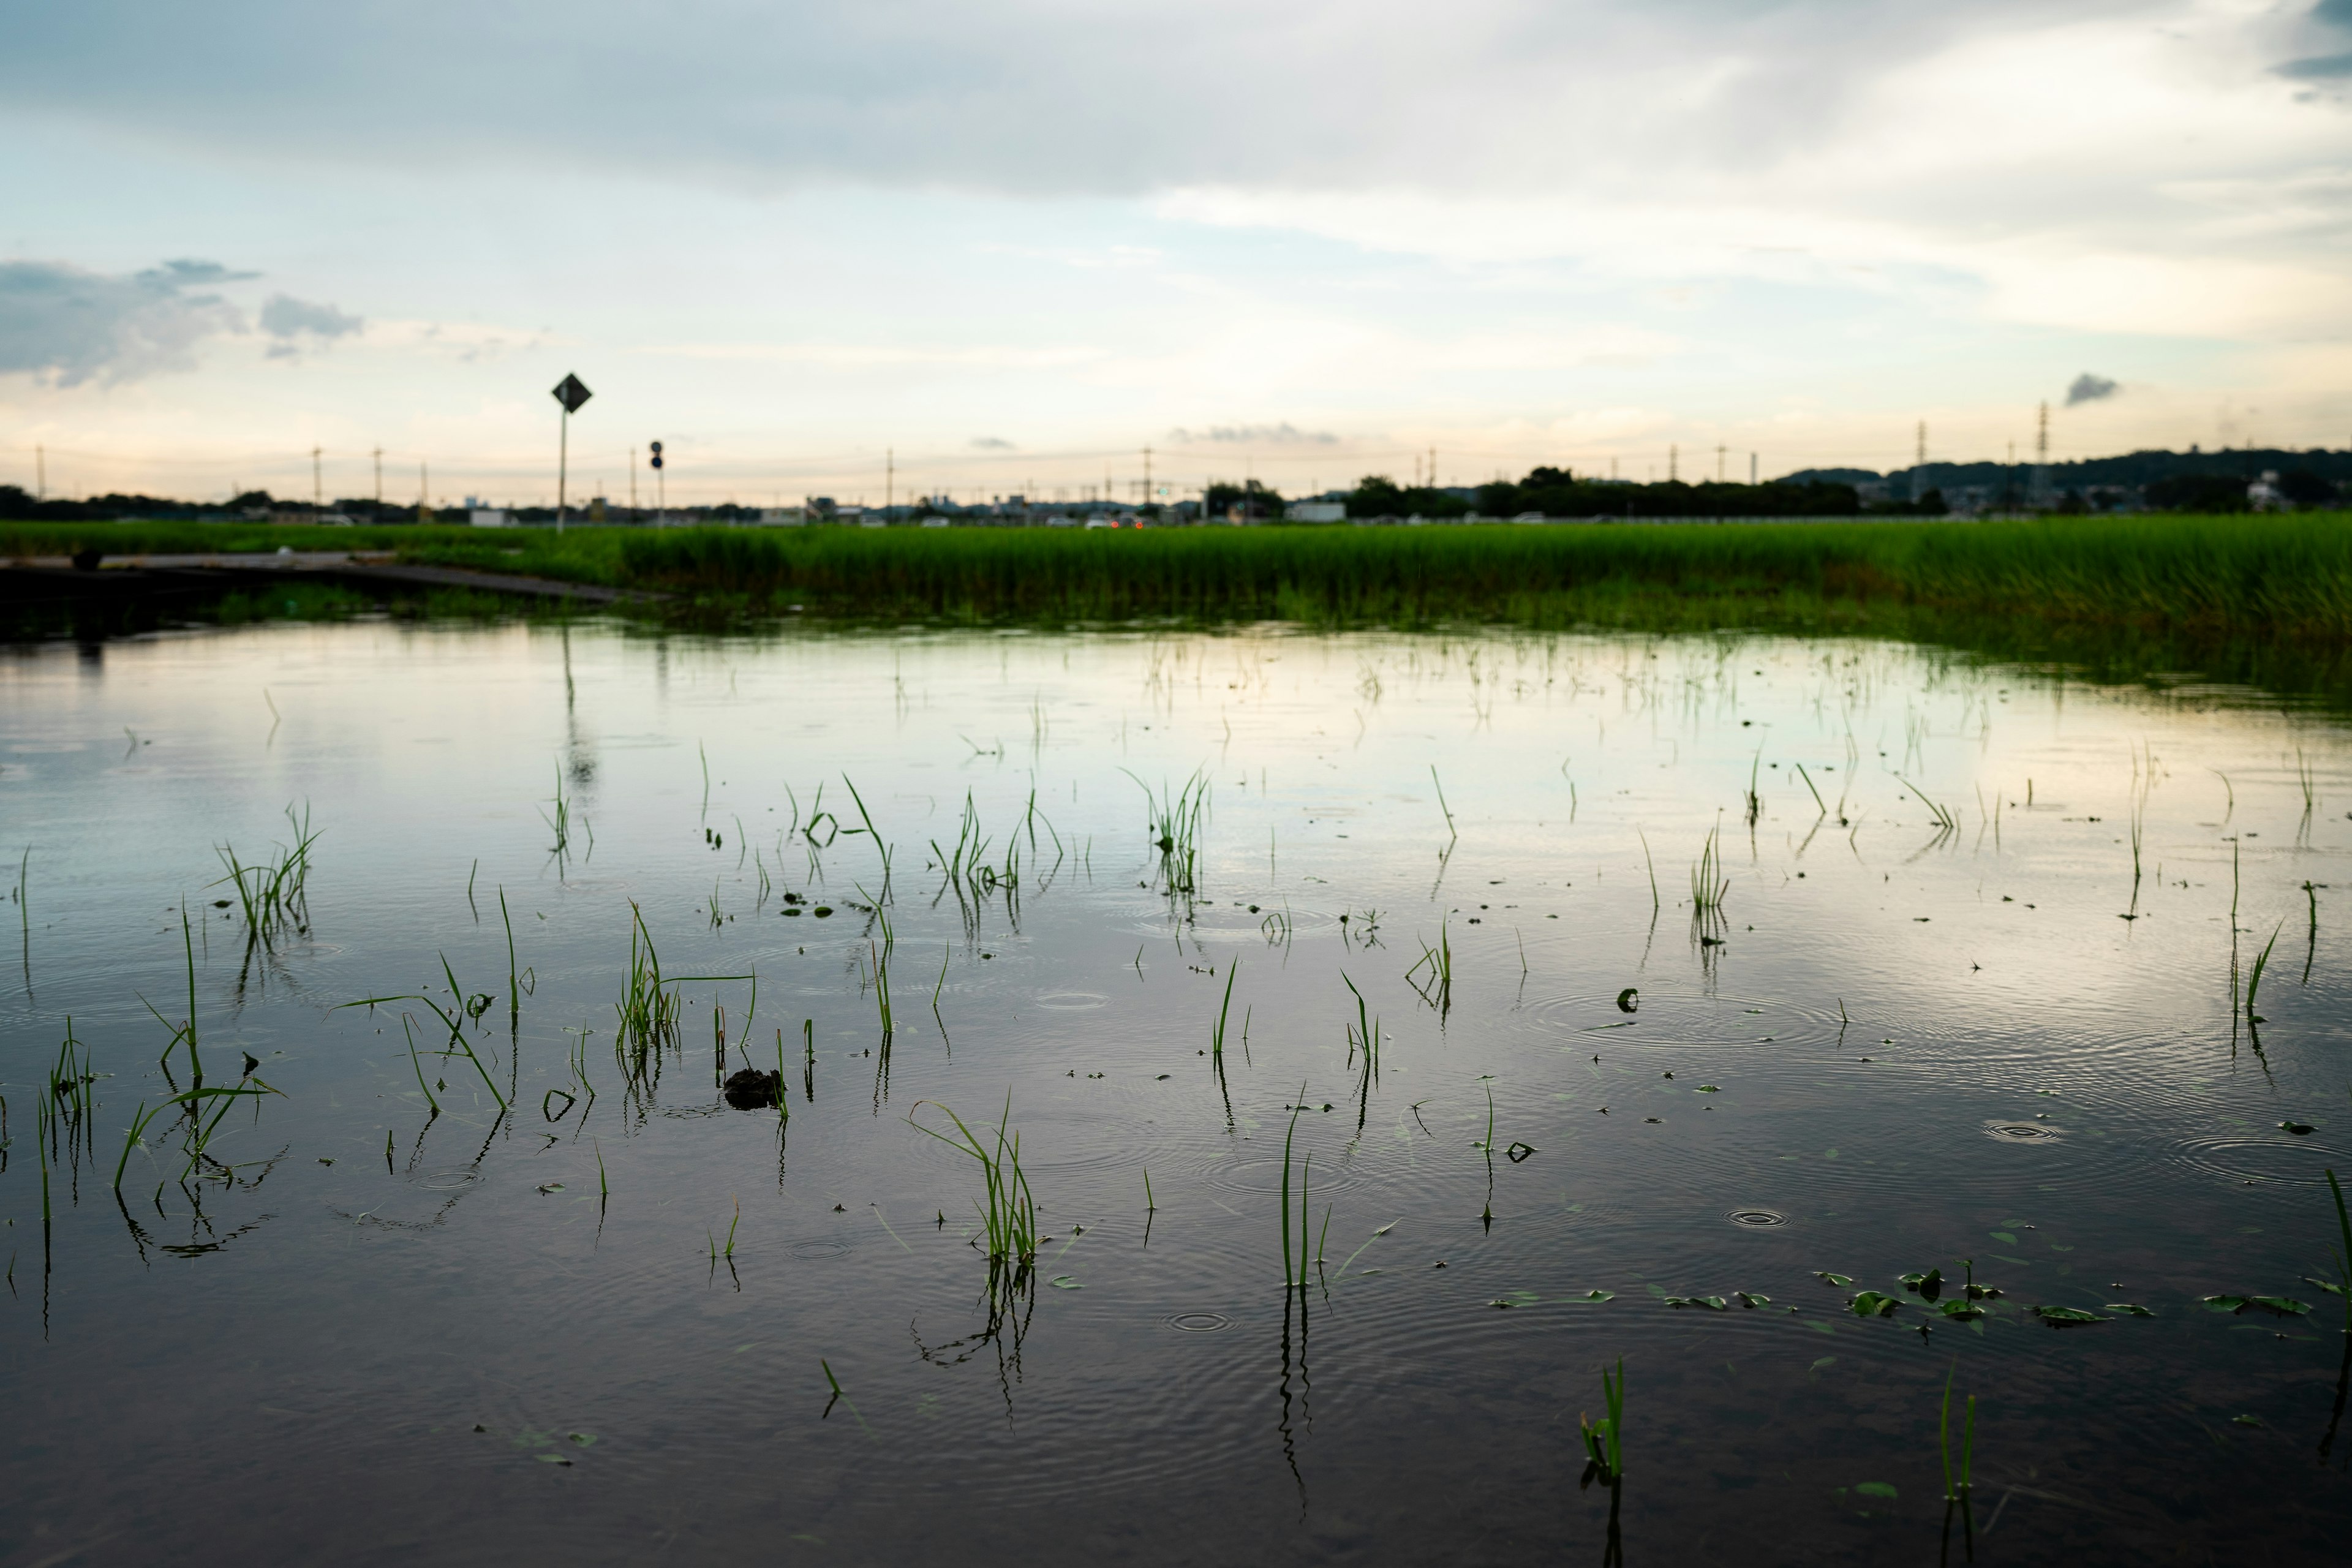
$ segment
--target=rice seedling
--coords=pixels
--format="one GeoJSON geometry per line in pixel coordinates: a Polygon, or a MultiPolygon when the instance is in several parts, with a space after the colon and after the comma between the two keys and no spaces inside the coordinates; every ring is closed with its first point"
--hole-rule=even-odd
{"type": "Polygon", "coordinates": [[[1347,1026],[1349,1045],[1349,1063],[1352,1065],[1359,1048],[1363,1054],[1363,1065],[1359,1077],[1360,1111],[1358,1131],[1362,1132],[1368,1118],[1369,1094],[1378,1081],[1381,1041],[1381,1022],[1369,1016],[1367,1005],[1360,992],[1342,971],[1341,978],[1356,999],[1359,1016],[1357,1022],[1347,1026]]]}
{"type": "Polygon", "coordinates": [[[1147,1213],[1157,1213],[1157,1207],[1149,1178],[1148,1167],[1142,1167],[1142,1176],[1147,1200],[1147,1213]]]}
{"type": "Polygon", "coordinates": [[[1146,794],[1148,841],[1160,853],[1160,876],[1167,891],[1172,895],[1190,895],[1196,890],[1201,838],[1211,792],[1205,773],[1198,769],[1172,796],[1164,784],[1158,795],[1130,770],[1121,768],[1146,794]]]}
{"type": "Polygon", "coordinates": [[[1449,841],[1459,837],[1454,817],[1445,800],[1436,769],[1433,763],[1430,769],[1442,812],[1449,828],[1449,841]]]}
{"type": "Polygon", "coordinates": [[[2346,1302],[2346,1334],[2352,1335],[2352,1214],[2347,1214],[2346,1202],[2341,1187],[2331,1167],[2325,1172],[2338,1215],[2339,1222],[2340,1247],[2334,1252],[2338,1276],[2337,1291],[2346,1302]]]}
{"type": "Polygon", "coordinates": [[[1217,1063],[1222,1064],[1231,998],[1240,963],[1237,957],[1228,966],[1227,980],[1217,1020],[1212,1033],[1211,1055],[1217,1063]]]}
{"type": "Polygon", "coordinates": [[[991,1143],[982,1143],[950,1108],[937,1101],[919,1101],[908,1112],[908,1124],[973,1158],[982,1173],[983,1195],[976,1204],[985,1236],[992,1296],[1028,1280],[1038,1247],[1037,1206],[1020,1161],[1020,1134],[1009,1132],[1011,1094],[1008,1090],[1004,1110],[991,1143]],[[954,1137],[921,1124],[915,1114],[923,1104],[935,1104],[956,1127],[954,1137]]]}
{"type": "Polygon", "coordinates": [[[1951,1411],[1953,1384],[1957,1374],[1957,1358],[1948,1377],[1939,1418],[1939,1444],[1944,1480],[1944,1500],[1948,1503],[1965,1501],[1972,1489],[1973,1429],[1977,1401],[1973,1394],[1967,1397],[1960,1470],[1955,1480],[1949,1449],[1949,1417],[1951,1411]]]}
{"type": "Polygon", "coordinates": [[[887,902],[891,889],[891,848],[879,834],[853,782],[845,773],[844,784],[850,791],[867,835],[877,848],[883,875],[883,893],[880,900],[869,899],[869,902],[887,902]]]}
{"type": "Polygon", "coordinates": [[[1693,867],[1690,880],[1695,918],[1706,921],[1719,921],[1723,916],[1723,907],[1729,885],[1727,878],[1724,876],[1719,848],[1719,828],[1711,830],[1703,847],[1702,855],[1693,867]]]}
{"type": "Polygon", "coordinates": [[[1450,1010],[1453,967],[1448,920],[1441,920],[1441,942],[1433,949],[1423,939],[1422,955],[1405,973],[1405,979],[1426,1002],[1443,1013],[1450,1010]]]}
{"type": "Polygon", "coordinates": [[[1588,1461],[1582,1485],[1596,1479],[1613,1488],[1623,1476],[1622,1442],[1622,1419],[1625,1377],[1622,1355],[1618,1360],[1614,1379],[1605,1366],[1601,1371],[1606,1415],[1596,1423],[1580,1413],[1580,1434],[1588,1461]]]}
{"type": "Polygon", "coordinates": [[[2307,879],[2302,886],[2307,896],[2308,916],[2306,962],[2300,984],[2307,987],[2315,953],[2316,932],[2317,929],[2315,885],[2307,879]]]}
{"type": "Polygon", "coordinates": [[[1760,767],[1760,748],[1751,760],[1751,777],[1744,797],[1746,825],[1754,829],[1760,816],[1761,803],[1759,792],[1759,771],[1760,767]]]}
{"type": "Polygon", "coordinates": [[[289,805],[286,814],[293,829],[293,844],[274,847],[274,856],[251,867],[241,863],[231,846],[216,846],[216,853],[229,872],[212,886],[232,885],[244,919],[247,944],[271,949],[287,933],[308,934],[307,877],[310,865],[310,849],[320,834],[310,828],[307,805],[299,818],[289,805]]]}
{"type": "Polygon", "coordinates": [[[2315,786],[2315,773],[2299,745],[2296,750],[2296,772],[2303,802],[2300,830],[2303,836],[2307,837],[2316,804],[2315,786]]]}
{"type": "Polygon", "coordinates": [[[520,986],[516,966],[516,956],[511,921],[501,884],[499,892],[499,901],[506,939],[509,967],[509,1006],[510,1030],[519,1030],[519,1009],[520,986]]]}
{"type": "Polygon", "coordinates": [[[1284,1148],[1280,1211],[1286,1298],[1293,1291],[1306,1289],[1306,1231],[1307,1217],[1307,1182],[1311,1170],[1311,1152],[1307,1154],[1305,1166],[1300,1171],[1297,1244],[1294,1253],[1290,1201],[1293,1143],[1297,1118],[1304,1111],[1305,1085],[1302,1081],[1297,1102],[1293,1104],[1284,1148]]]}
{"type": "Polygon", "coordinates": [[[2243,1005],[2249,1026],[2261,1024],[2269,1021],[2256,1012],[2258,987],[2284,922],[2283,919],[2252,966],[2248,975],[2243,1005]]]}
{"type": "Polygon", "coordinates": [[[555,787],[551,807],[541,807],[541,814],[555,837],[548,852],[552,856],[561,857],[567,853],[570,827],[570,805],[564,792],[563,767],[559,761],[555,769],[555,787]]]}
{"type": "Polygon", "coordinates": [[[1654,860],[1647,844],[1645,833],[1637,827],[1637,837],[1640,840],[1643,850],[1650,888],[1653,897],[1654,917],[1663,908],[1655,875],[1654,860]]]}
{"type": "Polygon", "coordinates": [[[1941,835],[1957,831],[1958,822],[1949,809],[1931,800],[1899,773],[1895,776],[1903,788],[1928,810],[1941,835]]]}
{"type": "Polygon", "coordinates": [[[1801,763],[1797,763],[1796,770],[1816,801],[1819,816],[1826,817],[1829,809],[1811,778],[1801,763]]]}

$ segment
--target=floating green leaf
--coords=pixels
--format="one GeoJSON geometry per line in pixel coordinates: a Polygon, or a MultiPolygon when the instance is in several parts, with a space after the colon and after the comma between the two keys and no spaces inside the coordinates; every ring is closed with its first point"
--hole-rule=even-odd
{"type": "Polygon", "coordinates": [[[2316,1130],[2314,1124],[2289,1120],[2285,1120],[2277,1124],[2281,1129],[2297,1136],[2308,1135],[2316,1130]]]}
{"type": "Polygon", "coordinates": [[[1852,1278],[1832,1272],[1815,1271],[1815,1277],[1825,1284],[1841,1288],[1851,1285],[1853,1281],[1852,1278]]]}
{"type": "Polygon", "coordinates": [[[2126,1303],[2105,1303],[2107,1310],[2136,1317],[2151,1318],[2155,1316],[2152,1310],[2141,1305],[2126,1303]]]}
{"type": "Polygon", "coordinates": [[[1743,1308],[1752,1309],[1770,1304],[1771,1299],[1768,1296],[1740,1290],[1733,1293],[1743,1308]]]}
{"type": "Polygon", "coordinates": [[[1049,1283],[1055,1287],[1066,1289],[1077,1289],[1085,1288],[1072,1276],[1058,1276],[1052,1279],[1049,1283]]]}
{"type": "Polygon", "coordinates": [[[1864,1290],[1849,1300],[1848,1306],[1858,1317],[1892,1317],[1901,1304],[1900,1299],[1878,1291],[1864,1290]]]}
{"type": "Polygon", "coordinates": [[[2248,1426],[2260,1427],[2264,1425],[2260,1418],[2249,1414],[2242,1414],[2231,1418],[2232,1423],[2248,1426]]]}
{"type": "Polygon", "coordinates": [[[2224,1294],[2200,1298],[2213,1310],[2242,1314],[2251,1308],[2257,1308],[2274,1315],[2288,1316],[2307,1314],[2311,1309],[2306,1304],[2282,1297],[2224,1294]]]}
{"type": "Polygon", "coordinates": [[[1959,1321],[1972,1321],[1986,1316],[1984,1309],[1966,1301],[1955,1300],[1939,1303],[1937,1310],[1942,1316],[1949,1320],[1959,1321]]]}
{"type": "Polygon", "coordinates": [[[2043,1305],[2032,1309],[2033,1312],[2043,1321],[2054,1327],[2062,1327],[2101,1322],[2111,1321],[2097,1314],[2078,1309],[2043,1305]]]}
{"type": "Polygon", "coordinates": [[[2017,1237],[2013,1233],[2006,1231],[1997,1231],[1989,1233],[1992,1238],[2006,1244],[2016,1245],[2017,1237]]]}
{"type": "Polygon", "coordinates": [[[1695,1092],[1705,1093],[1717,1093],[1721,1092],[1719,1086],[1709,1084],[1702,1084],[1697,1087],[1695,1092]]]}
{"type": "Polygon", "coordinates": [[[1613,1293],[1605,1290],[1595,1289],[1581,1295],[1567,1298],[1568,1300],[1593,1303],[1604,1302],[1615,1299],[1613,1293]]]}
{"type": "Polygon", "coordinates": [[[1893,1500],[1898,1497],[1897,1489],[1891,1484],[1874,1481],[1858,1483],[1853,1489],[1861,1495],[1893,1500]]]}
{"type": "Polygon", "coordinates": [[[1677,1296],[1669,1296],[1664,1299],[1667,1305],[1678,1309],[1684,1307],[1700,1307],[1717,1311],[1727,1310],[1728,1304],[1725,1298],[1717,1296],[1682,1297],[1677,1296]]]}

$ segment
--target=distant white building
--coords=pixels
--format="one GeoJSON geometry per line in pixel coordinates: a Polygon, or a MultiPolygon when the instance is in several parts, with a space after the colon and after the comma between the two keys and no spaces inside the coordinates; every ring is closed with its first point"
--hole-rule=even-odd
{"type": "Polygon", "coordinates": [[[1342,521],[1346,516],[1346,507],[1344,501],[1324,500],[1302,500],[1286,503],[1285,513],[1286,521],[1300,522],[1321,523],[1342,521]]]}
{"type": "Polygon", "coordinates": [[[2248,484],[2247,498],[2251,510],[2261,511],[2288,510],[2288,500],[2277,487],[2278,474],[2276,470],[2264,470],[2259,479],[2248,484]]]}
{"type": "Polygon", "coordinates": [[[471,526],[478,528],[503,528],[510,526],[509,514],[506,510],[477,507],[468,511],[471,526]]]}
{"type": "Polygon", "coordinates": [[[806,523],[808,515],[805,508],[762,508],[758,519],[761,526],[801,526],[806,523]]]}

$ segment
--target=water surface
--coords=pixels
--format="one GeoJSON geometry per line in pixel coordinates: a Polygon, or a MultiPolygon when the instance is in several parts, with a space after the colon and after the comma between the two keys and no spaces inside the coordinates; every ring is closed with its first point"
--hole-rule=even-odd
{"type": "Polygon", "coordinates": [[[2334,722],[2228,689],[2106,689],[1883,644],[1750,638],[930,634],[712,641],[364,624],[264,628],[14,652],[0,673],[0,801],[26,889],[0,1059],[7,1112],[0,1562],[644,1560],[1299,1562],[1603,1558],[1655,1561],[1715,1551],[1859,1560],[1945,1550],[1937,1415],[1946,1379],[1977,1397],[1975,1549],[1989,1561],[2337,1559],[2352,1509],[2340,1417],[2347,1350],[2325,1169],[2352,1148],[2345,1008],[2352,756],[2334,722]],[[974,1162],[924,1131],[1007,1111],[1050,1238],[1025,1283],[990,1307],[974,1162]],[[254,945],[223,873],[290,841],[289,806],[318,830],[301,926],[254,945]],[[638,914],[670,976],[681,1003],[679,1046],[632,1082],[614,1040],[638,914]],[[1622,1488],[1582,1487],[1579,1425],[1621,1356],[1629,1384],[1622,1488]],[[68,1021],[97,1077],[46,1154],[36,1129],[68,1021]],[[191,968],[198,1047],[219,1121],[200,1155],[176,1110],[132,1122],[185,1088],[191,968]],[[1206,799],[1191,867],[1155,847],[1146,808],[1197,776],[1206,799]],[[1284,1289],[1285,1138],[1307,1177],[1308,1286],[1284,1289]],[[1932,1268],[2000,1287],[1981,1320],[1949,1319],[1898,1279],[1932,1268]],[[791,1114],[730,1107],[718,1077],[782,1066],[791,1114]],[[425,1001],[339,1006],[390,994],[484,1002],[458,1056],[425,1001]],[[1716,835],[1720,912],[1694,909],[1694,866],[1716,835]],[[2311,1313],[2216,1310],[2220,1294],[2290,1297],[2311,1313]],[[1381,1045],[1367,1078],[1353,982],[1381,1045]],[[886,914],[893,1030],[878,1014],[886,914]],[[1222,1076],[1208,1053],[1230,984],[1222,1076]],[[2105,1320],[2053,1329],[2040,1306],[2105,1320]]]}

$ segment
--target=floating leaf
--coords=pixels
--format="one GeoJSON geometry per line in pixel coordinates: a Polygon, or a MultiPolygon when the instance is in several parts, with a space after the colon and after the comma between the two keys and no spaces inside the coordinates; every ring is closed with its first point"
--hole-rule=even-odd
{"type": "Polygon", "coordinates": [[[1717,1093],[1721,1092],[1719,1086],[1709,1084],[1702,1084],[1696,1089],[1695,1092],[1705,1093],[1717,1093]]]}
{"type": "Polygon", "coordinates": [[[1497,1309],[1510,1309],[1519,1304],[1508,1299],[1494,1299],[1487,1303],[1490,1307],[1497,1309]]]}
{"type": "Polygon", "coordinates": [[[1815,1277],[1826,1284],[1841,1288],[1850,1285],[1853,1282],[1851,1278],[1832,1272],[1815,1271],[1815,1277]]]}
{"type": "Polygon", "coordinates": [[[1587,1291],[1584,1295],[1567,1298],[1570,1300],[1595,1303],[1607,1301],[1615,1299],[1613,1293],[1596,1289],[1587,1291]]]}
{"type": "Polygon", "coordinates": [[[1874,1481],[1858,1483],[1853,1489],[1855,1492],[1866,1496],[1893,1500],[1898,1497],[1897,1488],[1891,1484],[1874,1481]]]}
{"type": "Polygon", "coordinates": [[[2017,1244],[2017,1237],[2013,1233],[2006,1231],[1997,1231],[1989,1233],[1992,1238],[2006,1244],[2013,1245],[2017,1244]]]}
{"type": "Polygon", "coordinates": [[[2153,1318],[2155,1315],[2152,1310],[2141,1305],[2126,1303],[2105,1303],[2106,1310],[2140,1318],[2153,1318]]]}
{"type": "Polygon", "coordinates": [[[1900,1299],[1878,1291],[1864,1290],[1849,1300],[1848,1306],[1858,1317],[1892,1317],[1901,1304],[1900,1299]]]}
{"type": "Polygon", "coordinates": [[[1970,1321],[1979,1319],[1986,1315],[1983,1308],[1963,1300],[1955,1300],[1939,1303],[1937,1310],[1942,1316],[1949,1320],[1959,1321],[1970,1321]]]}
{"type": "Polygon", "coordinates": [[[1733,1293],[1743,1308],[1750,1309],[1769,1305],[1771,1299],[1768,1296],[1739,1290],[1733,1293]]]}
{"type": "Polygon", "coordinates": [[[2315,1130],[2314,1124],[2288,1120],[2277,1123],[2281,1129],[2297,1136],[2308,1135],[2315,1130]]]}
{"type": "Polygon", "coordinates": [[[1668,1297],[1665,1303],[1672,1307],[1700,1307],[1717,1311],[1727,1310],[1728,1304],[1725,1298],[1718,1296],[1698,1296],[1695,1297],[1668,1297]]]}
{"type": "Polygon", "coordinates": [[[1522,1163],[1538,1151],[1534,1147],[1524,1142],[1515,1142],[1505,1151],[1507,1157],[1514,1163],[1522,1163]]]}
{"type": "Polygon", "coordinates": [[[2111,1321],[2097,1314],[2078,1309],[2043,1305],[2032,1310],[2043,1321],[2054,1327],[2062,1327],[2102,1322],[2111,1321]]]}
{"type": "Polygon", "coordinates": [[[1835,1363],[1837,1357],[1832,1355],[1820,1357],[1813,1362],[1809,1368],[1809,1374],[1817,1373],[1822,1369],[1835,1363]]]}
{"type": "Polygon", "coordinates": [[[2308,1314],[2309,1305],[2283,1297],[2232,1295],[2216,1295],[2201,1298],[2202,1301],[2215,1310],[2242,1314],[2250,1308],[2258,1308],[2273,1315],[2285,1316],[2308,1314]]]}
{"type": "Polygon", "coordinates": [[[557,1182],[540,1185],[537,1190],[542,1194],[551,1194],[564,1191],[563,1184],[557,1182]]]}
{"type": "Polygon", "coordinates": [[[567,1435],[568,1440],[582,1447],[593,1447],[599,1439],[595,1435],[574,1431],[567,1435]]]}
{"type": "Polygon", "coordinates": [[[2264,1425],[2260,1418],[2249,1414],[2242,1414],[2231,1418],[2232,1423],[2255,1427],[2261,1427],[2264,1425]]]}
{"type": "Polygon", "coordinates": [[[2305,1281],[2330,1294],[2341,1295],[2345,1294],[2345,1287],[2341,1284],[2312,1277],[2302,1277],[2305,1281]]]}
{"type": "Polygon", "coordinates": [[[1938,1267],[1922,1273],[1916,1272],[1901,1275],[1900,1280],[1907,1289],[1918,1293],[1927,1300],[1932,1302],[1937,1300],[1942,1288],[1943,1277],[1938,1267]]]}
{"type": "Polygon", "coordinates": [[[561,1466],[571,1466],[573,1461],[568,1457],[551,1453],[541,1453],[533,1456],[538,1461],[561,1466]]]}
{"type": "Polygon", "coordinates": [[[1085,1288],[1073,1277],[1067,1276],[1061,1276],[1051,1279],[1050,1284],[1057,1288],[1067,1289],[1076,1289],[1085,1288]]]}

